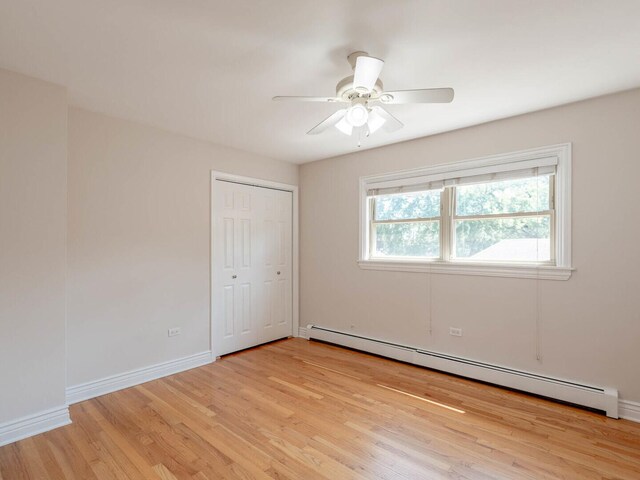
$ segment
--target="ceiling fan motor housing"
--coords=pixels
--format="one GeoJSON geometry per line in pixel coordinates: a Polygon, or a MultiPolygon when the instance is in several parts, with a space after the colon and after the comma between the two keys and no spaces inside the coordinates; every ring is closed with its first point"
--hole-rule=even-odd
{"type": "Polygon", "coordinates": [[[364,94],[360,93],[355,89],[353,84],[354,76],[352,75],[341,80],[336,86],[336,97],[342,98],[346,101],[350,101],[356,98],[360,97],[368,99],[373,99],[378,97],[383,91],[383,82],[379,79],[377,80],[375,85],[371,92],[364,94]]]}

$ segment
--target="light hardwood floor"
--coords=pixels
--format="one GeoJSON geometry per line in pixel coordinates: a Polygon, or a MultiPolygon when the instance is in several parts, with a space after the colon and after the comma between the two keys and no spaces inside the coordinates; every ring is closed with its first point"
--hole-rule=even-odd
{"type": "Polygon", "coordinates": [[[640,479],[640,424],[612,419],[593,413],[393,361],[301,339],[289,339],[229,356],[215,363],[71,406],[71,425],[0,448],[0,479],[49,479],[346,479],[640,479]]]}

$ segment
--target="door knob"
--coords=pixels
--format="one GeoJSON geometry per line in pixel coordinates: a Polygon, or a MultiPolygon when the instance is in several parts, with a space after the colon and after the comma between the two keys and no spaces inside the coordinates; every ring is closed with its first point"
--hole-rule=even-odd
{"type": "Polygon", "coordinates": [[[280,275],[282,273],[279,271],[277,271],[277,275],[280,275]]]}
{"type": "Polygon", "coordinates": [[[232,279],[236,279],[237,277],[237,275],[232,275],[232,279]]]}

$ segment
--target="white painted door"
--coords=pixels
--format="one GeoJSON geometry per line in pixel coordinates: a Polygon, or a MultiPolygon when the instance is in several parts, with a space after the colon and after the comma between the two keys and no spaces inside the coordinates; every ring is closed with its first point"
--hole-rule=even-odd
{"type": "Polygon", "coordinates": [[[214,185],[213,220],[213,300],[212,305],[214,354],[221,355],[292,335],[292,193],[283,191],[216,180],[214,185]]]}

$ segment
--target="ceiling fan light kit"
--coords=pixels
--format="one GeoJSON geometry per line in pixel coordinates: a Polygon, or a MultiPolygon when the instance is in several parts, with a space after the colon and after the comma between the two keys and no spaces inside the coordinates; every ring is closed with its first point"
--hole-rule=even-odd
{"type": "Polygon", "coordinates": [[[356,103],[348,108],[345,117],[346,121],[354,127],[358,127],[362,126],[366,123],[368,119],[369,113],[366,107],[361,103],[356,103]]]}
{"type": "Polygon", "coordinates": [[[335,125],[335,126],[338,130],[346,135],[350,136],[352,134],[353,130],[353,126],[347,122],[346,117],[347,116],[343,116],[335,125]]]}
{"type": "Polygon", "coordinates": [[[327,102],[349,104],[349,106],[341,109],[331,115],[307,132],[310,135],[320,134],[332,126],[344,134],[350,136],[356,131],[358,138],[358,146],[360,146],[362,136],[367,137],[382,128],[389,133],[396,131],[405,125],[379,104],[438,103],[449,103],[453,100],[454,92],[452,88],[444,88],[409,90],[385,92],[379,76],[385,63],[380,59],[369,56],[366,52],[358,51],[349,55],[347,59],[355,73],[343,79],[336,85],[336,97],[275,96],[273,100],[282,101],[327,102]]]}
{"type": "Polygon", "coordinates": [[[387,120],[379,114],[376,110],[372,108],[369,114],[368,122],[367,123],[370,135],[374,133],[382,127],[387,120]]]}

